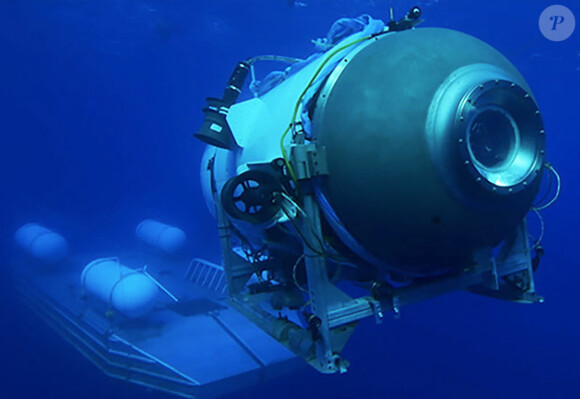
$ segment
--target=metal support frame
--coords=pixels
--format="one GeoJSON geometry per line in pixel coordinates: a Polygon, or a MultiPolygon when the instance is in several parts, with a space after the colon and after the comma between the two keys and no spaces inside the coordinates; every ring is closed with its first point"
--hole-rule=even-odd
{"type": "Polygon", "coordinates": [[[531,253],[532,249],[529,245],[527,226],[525,219],[517,226],[512,236],[504,244],[495,261],[497,265],[497,287],[491,287],[483,285],[469,287],[469,291],[479,294],[499,299],[523,303],[542,303],[544,299],[536,294],[534,280],[531,253]]]}
{"type": "MultiPolygon", "coordinates": [[[[228,287],[230,305],[280,343],[302,358],[312,366],[322,372],[335,372],[336,367],[346,367],[340,361],[336,360],[331,349],[331,342],[332,338],[328,326],[326,311],[321,311],[320,314],[325,321],[323,327],[317,327],[316,334],[303,328],[283,317],[276,316],[262,307],[263,303],[267,303],[267,295],[246,294],[241,292],[253,272],[251,265],[233,252],[231,239],[232,227],[219,200],[219,196],[215,195],[215,200],[219,234],[223,260],[223,267],[228,287]],[[324,367],[319,360],[318,353],[322,353],[331,363],[332,367],[324,367]],[[315,339],[317,335],[323,339],[315,339]]],[[[355,326],[350,326],[339,333],[339,340],[335,336],[333,341],[338,341],[338,346],[341,350],[355,326]]],[[[317,267],[311,268],[313,272],[326,277],[326,282],[330,285],[326,271],[326,264],[322,258],[318,258],[319,262],[317,267]]],[[[316,297],[324,301],[326,297],[324,292],[317,292],[310,298],[316,297]]],[[[308,281],[317,280],[313,275],[308,281]]],[[[312,197],[312,205],[317,206],[312,197]]],[[[309,237],[308,241],[314,241],[313,237],[309,237]]],[[[306,230],[310,232],[310,224],[306,230]]],[[[309,223],[305,218],[303,223],[309,223]]]]}
{"type": "Polygon", "coordinates": [[[319,365],[319,370],[326,373],[345,372],[348,363],[337,354],[344,344],[335,341],[334,333],[331,329],[335,327],[359,320],[358,313],[353,311],[358,303],[354,307],[352,299],[331,283],[328,274],[326,255],[323,241],[319,207],[311,185],[311,178],[328,174],[325,148],[317,146],[316,142],[305,143],[305,136],[302,129],[298,129],[295,133],[291,147],[291,162],[295,168],[295,172],[303,194],[302,202],[303,206],[303,213],[300,218],[300,228],[302,233],[307,281],[307,289],[310,300],[310,305],[313,315],[311,319],[311,327],[314,331],[314,339],[316,347],[316,355],[319,365]]]}
{"type": "MultiPolygon", "coordinates": [[[[299,214],[298,220],[304,240],[304,251],[310,303],[313,314],[308,327],[303,328],[281,316],[277,316],[263,308],[263,304],[268,302],[264,295],[243,293],[242,291],[253,271],[252,265],[232,252],[232,226],[219,199],[219,195],[215,194],[215,201],[218,227],[223,259],[223,267],[229,291],[229,303],[242,314],[315,368],[324,373],[344,372],[349,363],[337,355],[343,348],[354,329],[357,321],[366,316],[364,309],[371,308],[367,299],[353,300],[330,282],[324,251],[319,209],[312,189],[303,196],[303,214],[299,214]]],[[[309,184],[308,180],[312,177],[327,174],[326,159],[324,150],[317,149],[314,144],[305,144],[303,134],[292,148],[292,163],[297,166],[298,177],[301,182],[305,182],[305,189],[309,184]]]]}
{"type": "Polygon", "coordinates": [[[339,371],[345,367],[341,365],[342,359],[333,351],[330,333],[329,311],[332,299],[329,288],[332,284],[329,280],[323,245],[320,241],[322,236],[318,206],[313,195],[309,193],[303,197],[303,206],[305,214],[302,220],[302,230],[304,237],[304,250],[308,289],[312,311],[318,322],[316,326],[318,337],[316,341],[316,353],[322,369],[326,372],[331,373],[339,371]]]}
{"type": "Polygon", "coordinates": [[[249,263],[237,255],[233,252],[231,239],[232,227],[226,215],[218,195],[214,195],[214,202],[216,206],[216,211],[219,236],[221,246],[224,271],[230,296],[239,294],[242,289],[254,271],[249,263]]]}
{"type": "Polygon", "coordinates": [[[216,195],[216,203],[225,274],[229,286],[230,303],[241,313],[315,368],[324,373],[345,372],[349,362],[338,356],[360,319],[374,316],[377,323],[381,322],[385,311],[392,311],[398,317],[400,307],[462,289],[482,295],[505,300],[530,303],[542,302],[542,298],[536,295],[534,287],[533,270],[525,220],[518,225],[513,234],[504,244],[499,254],[494,257],[492,248],[482,248],[473,253],[475,265],[464,270],[461,274],[434,278],[425,282],[390,289],[386,292],[353,299],[334,285],[329,279],[326,254],[322,237],[320,210],[311,185],[311,179],[328,173],[324,149],[317,148],[315,143],[305,143],[303,131],[295,133],[290,153],[290,161],[294,167],[302,195],[302,211],[295,213],[302,240],[307,280],[307,289],[312,314],[307,328],[303,328],[284,317],[264,308],[267,298],[262,295],[240,293],[253,271],[251,264],[233,253],[231,239],[232,227],[216,195]]]}

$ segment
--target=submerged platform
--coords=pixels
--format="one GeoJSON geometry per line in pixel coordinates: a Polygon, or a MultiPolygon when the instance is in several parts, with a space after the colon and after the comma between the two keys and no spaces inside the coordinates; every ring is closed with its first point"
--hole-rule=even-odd
{"type": "Polygon", "coordinates": [[[147,272],[178,298],[178,302],[161,293],[153,310],[138,318],[125,318],[105,304],[87,295],[82,286],[80,277],[83,268],[92,259],[70,258],[49,269],[24,255],[14,261],[15,278],[25,303],[93,363],[110,376],[188,398],[211,398],[245,388],[303,367],[304,363],[291,352],[229,306],[225,300],[227,293],[225,278],[221,267],[199,259],[185,262],[131,254],[119,257],[123,264],[136,268],[147,266],[147,272]]]}

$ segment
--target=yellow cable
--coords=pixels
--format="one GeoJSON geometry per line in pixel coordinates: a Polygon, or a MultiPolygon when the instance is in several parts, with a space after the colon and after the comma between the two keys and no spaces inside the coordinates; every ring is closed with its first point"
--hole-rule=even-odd
{"type": "Polygon", "coordinates": [[[287,135],[293,127],[295,122],[299,107],[302,100],[308,90],[312,85],[326,64],[339,52],[349,47],[374,37],[370,35],[355,40],[332,51],[320,65],[297,100],[290,123],[282,135],[280,141],[280,147],[283,159],[291,178],[298,190],[298,184],[295,173],[292,166],[289,161],[286,150],[284,145],[284,141],[287,135]]]}

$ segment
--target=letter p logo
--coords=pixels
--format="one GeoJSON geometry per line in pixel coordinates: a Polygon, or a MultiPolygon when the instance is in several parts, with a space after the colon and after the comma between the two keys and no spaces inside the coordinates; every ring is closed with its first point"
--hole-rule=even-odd
{"type": "Polygon", "coordinates": [[[563,41],[573,34],[575,27],[575,18],[572,12],[567,7],[560,5],[552,5],[545,9],[540,16],[539,21],[539,27],[542,34],[548,39],[552,41],[563,41]]]}
{"type": "Polygon", "coordinates": [[[563,23],[565,19],[563,16],[551,16],[550,19],[553,23],[552,30],[556,30],[557,26],[558,25],[563,23]]]}

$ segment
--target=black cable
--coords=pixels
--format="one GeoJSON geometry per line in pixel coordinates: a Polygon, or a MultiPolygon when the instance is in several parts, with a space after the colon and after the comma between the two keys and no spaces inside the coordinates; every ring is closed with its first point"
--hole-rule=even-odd
{"type": "Polygon", "coordinates": [[[292,225],[294,229],[299,236],[303,243],[314,253],[319,256],[325,257],[325,253],[315,248],[311,245],[303,234],[301,230],[296,224],[294,220],[287,212],[283,206],[281,208],[283,212],[286,216],[292,225]]]}

